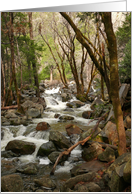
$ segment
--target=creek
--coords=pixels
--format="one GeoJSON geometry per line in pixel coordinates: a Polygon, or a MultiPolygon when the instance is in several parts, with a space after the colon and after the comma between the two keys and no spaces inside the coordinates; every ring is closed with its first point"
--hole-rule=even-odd
{"type": "MultiPolygon", "coordinates": [[[[50,165],[50,160],[46,157],[40,158],[36,156],[39,148],[42,144],[48,142],[49,140],[49,131],[36,131],[36,127],[39,122],[46,122],[50,125],[52,130],[57,130],[62,133],[68,138],[70,138],[69,137],[66,132],[65,127],[66,125],[71,123],[76,125],[82,129],[84,131],[91,127],[95,125],[96,121],[92,122],[88,125],[89,119],[86,119],[82,118],[82,112],[85,111],[90,110],[90,104],[86,104],[83,106],[79,108],[73,108],[67,109],[66,102],[62,102],[62,99],[60,94],[59,87],[57,88],[49,89],[45,90],[45,92],[41,95],[45,98],[46,104],[46,108],[43,113],[42,118],[36,118],[32,120],[33,123],[26,126],[21,125],[15,126],[12,125],[8,126],[2,126],[4,129],[4,136],[1,142],[1,151],[4,151],[6,146],[8,142],[15,139],[29,142],[33,142],[36,146],[35,152],[31,155],[22,155],[18,158],[21,162],[22,163],[35,162],[39,162],[40,166],[41,164],[46,165],[50,165]],[[74,117],[74,120],[70,121],[69,120],[64,122],[60,121],[59,118],[55,118],[55,114],[64,115],[68,115],[74,117]]],[[[70,171],[76,164],[84,162],[81,156],[81,152],[82,152],[81,146],[78,146],[71,152],[70,156],[67,161],[65,161],[63,166],[59,165],[57,165],[55,173],[55,176],[60,180],[65,178],[66,179],[70,178],[70,171]]],[[[74,101],[77,100],[74,95],[70,101],[74,101]]],[[[79,137],[76,139],[76,143],[78,141],[79,137]]]]}

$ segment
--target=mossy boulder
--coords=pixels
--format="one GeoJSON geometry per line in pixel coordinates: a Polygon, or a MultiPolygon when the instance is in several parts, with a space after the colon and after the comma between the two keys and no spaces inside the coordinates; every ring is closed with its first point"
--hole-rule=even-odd
{"type": "Polygon", "coordinates": [[[51,153],[57,150],[53,142],[51,141],[50,141],[46,143],[43,143],[40,147],[38,151],[37,156],[43,156],[41,157],[46,156],[47,156],[51,153]]]}

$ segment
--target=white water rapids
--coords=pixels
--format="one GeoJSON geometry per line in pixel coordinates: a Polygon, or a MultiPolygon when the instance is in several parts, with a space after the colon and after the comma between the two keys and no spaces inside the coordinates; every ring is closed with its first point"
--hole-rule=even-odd
{"type": "MultiPolygon", "coordinates": [[[[54,118],[55,113],[62,115],[66,114],[74,117],[74,122],[75,124],[83,129],[83,127],[86,128],[89,121],[89,120],[85,119],[81,116],[83,111],[90,110],[90,105],[86,104],[87,105],[80,107],[82,108],[73,108],[74,112],[66,112],[65,110],[67,106],[66,107],[66,102],[62,102],[61,100],[61,96],[58,95],[59,93],[59,88],[56,89],[49,90],[45,90],[43,96],[45,99],[47,107],[43,114],[43,118],[39,118],[33,119],[33,124],[26,126],[21,125],[17,126],[2,126],[3,129],[4,127],[4,136],[1,142],[1,151],[4,151],[6,146],[8,142],[15,139],[29,142],[33,142],[36,146],[36,148],[35,152],[31,155],[23,155],[19,157],[19,160],[24,163],[39,161],[40,164],[48,164],[51,162],[50,161],[47,157],[41,158],[36,157],[39,147],[44,143],[48,142],[49,140],[49,132],[47,131],[36,131],[35,129],[37,125],[37,123],[42,122],[46,122],[50,124],[52,130],[57,130],[66,134],[65,128],[65,125],[69,124],[68,123],[64,123],[58,122],[59,120],[58,118],[54,118]],[[58,94],[56,98],[55,99],[54,94],[58,94]],[[27,130],[29,130],[29,133],[26,133],[27,130]]],[[[63,167],[58,165],[55,173],[58,173],[69,172],[71,168],[76,164],[72,162],[71,158],[76,158],[81,157],[81,150],[80,146],[78,146],[72,151],[70,156],[66,162],[65,162],[63,167]]],[[[74,97],[71,101],[76,100],[78,100],[74,97]]],[[[95,122],[90,124],[90,125],[94,125],[96,123],[95,122]]],[[[69,138],[67,135],[67,138],[69,138]]]]}

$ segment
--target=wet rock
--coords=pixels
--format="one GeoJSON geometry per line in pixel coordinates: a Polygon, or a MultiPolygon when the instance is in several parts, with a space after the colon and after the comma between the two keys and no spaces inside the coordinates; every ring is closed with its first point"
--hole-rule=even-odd
{"type": "Polygon", "coordinates": [[[50,127],[50,125],[46,122],[41,122],[37,124],[36,130],[39,131],[44,131],[49,129],[50,127]]]}
{"type": "Polygon", "coordinates": [[[13,160],[2,159],[1,162],[1,176],[2,176],[15,173],[16,171],[17,162],[13,160]]]}
{"type": "Polygon", "coordinates": [[[70,141],[73,145],[74,144],[78,141],[79,137],[79,135],[77,134],[73,134],[71,135],[70,136],[70,141]]]}
{"type": "Polygon", "coordinates": [[[13,153],[10,149],[9,151],[1,151],[1,157],[8,158],[19,157],[20,155],[21,154],[17,154],[13,153]]]}
{"type": "Polygon", "coordinates": [[[93,182],[90,182],[84,185],[88,188],[89,192],[100,192],[101,190],[100,186],[93,182]]]}
{"type": "Polygon", "coordinates": [[[25,174],[32,175],[37,174],[38,170],[38,168],[37,164],[33,163],[27,163],[29,164],[24,164],[19,166],[17,169],[17,171],[25,174]]]}
{"type": "Polygon", "coordinates": [[[124,127],[128,129],[131,129],[131,117],[129,116],[127,116],[124,121],[124,127]]]}
{"type": "Polygon", "coordinates": [[[130,184],[131,182],[131,157],[126,164],[125,164],[123,172],[123,178],[125,181],[126,182],[130,184]]]}
{"type": "Polygon", "coordinates": [[[51,153],[57,150],[56,149],[56,148],[53,142],[51,141],[48,142],[41,145],[38,151],[37,156],[47,156],[51,153]]]}
{"type": "Polygon", "coordinates": [[[74,185],[75,185],[80,182],[82,181],[83,182],[87,182],[92,181],[95,176],[95,172],[91,172],[81,175],[79,175],[75,177],[69,179],[65,182],[61,191],[62,192],[68,191],[67,190],[67,188],[73,189],[74,185]]]}
{"type": "Polygon", "coordinates": [[[3,131],[1,127],[1,140],[3,140],[4,134],[4,129],[3,131]]]}
{"type": "Polygon", "coordinates": [[[82,156],[85,161],[90,161],[97,157],[99,157],[97,156],[103,152],[102,150],[102,146],[98,143],[96,142],[92,144],[91,143],[90,147],[86,148],[85,147],[82,153],[82,156]]]}
{"type": "Polygon", "coordinates": [[[67,93],[61,93],[62,101],[62,102],[66,102],[71,99],[72,99],[72,98],[71,94],[67,93]]]}
{"type": "Polygon", "coordinates": [[[65,128],[68,135],[69,136],[73,134],[81,134],[83,132],[82,129],[75,125],[71,124],[67,125],[66,124],[65,128]]]}
{"type": "MultiPolygon", "coordinates": [[[[56,161],[56,160],[61,152],[55,151],[53,152],[52,153],[48,155],[48,159],[53,163],[57,162],[56,161]]],[[[68,156],[67,155],[63,155],[59,161],[59,163],[60,163],[67,160],[68,156]]]]}
{"type": "Polygon", "coordinates": [[[49,139],[51,142],[52,140],[54,144],[60,148],[69,148],[71,144],[70,143],[68,139],[63,135],[59,132],[57,131],[50,131],[49,139]]]}
{"type": "Polygon", "coordinates": [[[86,119],[90,119],[91,115],[93,111],[85,111],[82,113],[82,117],[86,119]]]}
{"type": "Polygon", "coordinates": [[[67,115],[63,115],[59,117],[60,122],[61,121],[74,120],[74,117],[67,115]]]}
{"type": "Polygon", "coordinates": [[[48,189],[52,189],[56,188],[55,182],[51,179],[49,175],[45,175],[45,176],[40,177],[42,178],[34,179],[35,184],[39,185],[40,186],[46,187],[48,189]]]}
{"type": "Polygon", "coordinates": [[[28,110],[28,108],[32,107],[34,104],[32,101],[28,100],[26,101],[22,104],[21,105],[22,108],[24,113],[28,110]]]}
{"type": "Polygon", "coordinates": [[[15,153],[18,154],[24,155],[31,154],[35,151],[35,147],[36,147],[34,143],[24,141],[20,140],[12,140],[11,142],[10,140],[5,148],[6,151],[10,150],[15,153]]]}
{"type": "Polygon", "coordinates": [[[113,149],[109,147],[107,147],[104,151],[103,153],[102,151],[102,153],[98,155],[98,159],[101,161],[104,161],[109,162],[115,160],[115,153],[113,149]]]}
{"type": "Polygon", "coordinates": [[[80,107],[85,105],[86,104],[78,100],[76,101],[69,102],[65,105],[68,106],[70,108],[80,108],[80,107]]]}
{"type": "Polygon", "coordinates": [[[117,132],[116,125],[110,121],[108,121],[108,122],[104,128],[103,130],[108,138],[109,140],[109,144],[116,145],[118,144],[118,136],[117,132]]]}
{"type": "Polygon", "coordinates": [[[8,112],[5,116],[5,118],[9,119],[12,118],[18,118],[18,116],[13,112],[8,112]]]}
{"type": "Polygon", "coordinates": [[[59,118],[60,114],[56,113],[54,116],[54,118],[59,118]]]}
{"type": "Polygon", "coordinates": [[[33,118],[40,118],[41,117],[41,113],[40,110],[39,110],[36,108],[29,108],[27,112],[27,115],[30,119],[30,117],[33,118]]]}
{"type": "Polygon", "coordinates": [[[4,192],[22,192],[23,190],[23,181],[21,177],[19,176],[21,175],[13,174],[11,175],[6,175],[1,178],[1,191],[4,192]]]}
{"type": "Polygon", "coordinates": [[[66,107],[68,108],[64,109],[65,112],[73,112],[75,111],[71,108],[66,107]]]}
{"type": "Polygon", "coordinates": [[[131,146],[131,129],[128,129],[125,131],[126,135],[126,145],[127,147],[131,146]]]}

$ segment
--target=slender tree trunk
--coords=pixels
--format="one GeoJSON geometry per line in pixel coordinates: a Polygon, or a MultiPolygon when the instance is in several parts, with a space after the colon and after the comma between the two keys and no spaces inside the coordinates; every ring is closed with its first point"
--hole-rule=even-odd
{"type": "Polygon", "coordinates": [[[20,68],[20,76],[21,74],[20,79],[20,87],[22,87],[22,65],[20,56],[19,47],[17,39],[16,38],[17,46],[17,51],[18,57],[20,68]]]}
{"type": "Polygon", "coordinates": [[[2,96],[2,107],[6,106],[5,105],[5,93],[6,95],[5,87],[5,72],[3,67],[2,58],[1,59],[1,78],[2,76],[1,84],[1,88],[2,92],[1,90],[2,96]]]}
{"type": "Polygon", "coordinates": [[[104,80],[102,75],[101,77],[101,92],[102,100],[104,100],[104,80]]]}
{"type": "Polygon", "coordinates": [[[118,147],[118,151],[119,155],[121,155],[126,152],[126,138],[124,126],[123,119],[123,113],[122,113],[120,101],[119,96],[119,83],[118,66],[117,51],[117,47],[116,38],[113,29],[111,18],[111,14],[110,12],[106,12],[102,14],[102,20],[104,24],[108,42],[108,48],[110,59],[110,87],[111,99],[112,101],[115,118],[119,139],[118,147]]]}
{"type": "MultiPolygon", "coordinates": [[[[35,55],[34,44],[32,41],[31,46],[31,48],[33,52],[31,53],[33,53],[32,62],[33,71],[35,84],[36,88],[36,96],[39,97],[40,97],[39,86],[38,77],[36,65],[35,55]]],[[[27,13],[29,14],[29,18],[30,30],[30,38],[33,42],[33,33],[32,18],[32,12],[27,13]]]]}
{"type": "Polygon", "coordinates": [[[13,22],[13,12],[10,12],[10,16],[11,28],[11,55],[12,69],[12,75],[13,79],[16,92],[17,96],[17,99],[18,111],[20,107],[20,97],[18,89],[16,77],[15,68],[14,52],[14,37],[13,22]]]}

